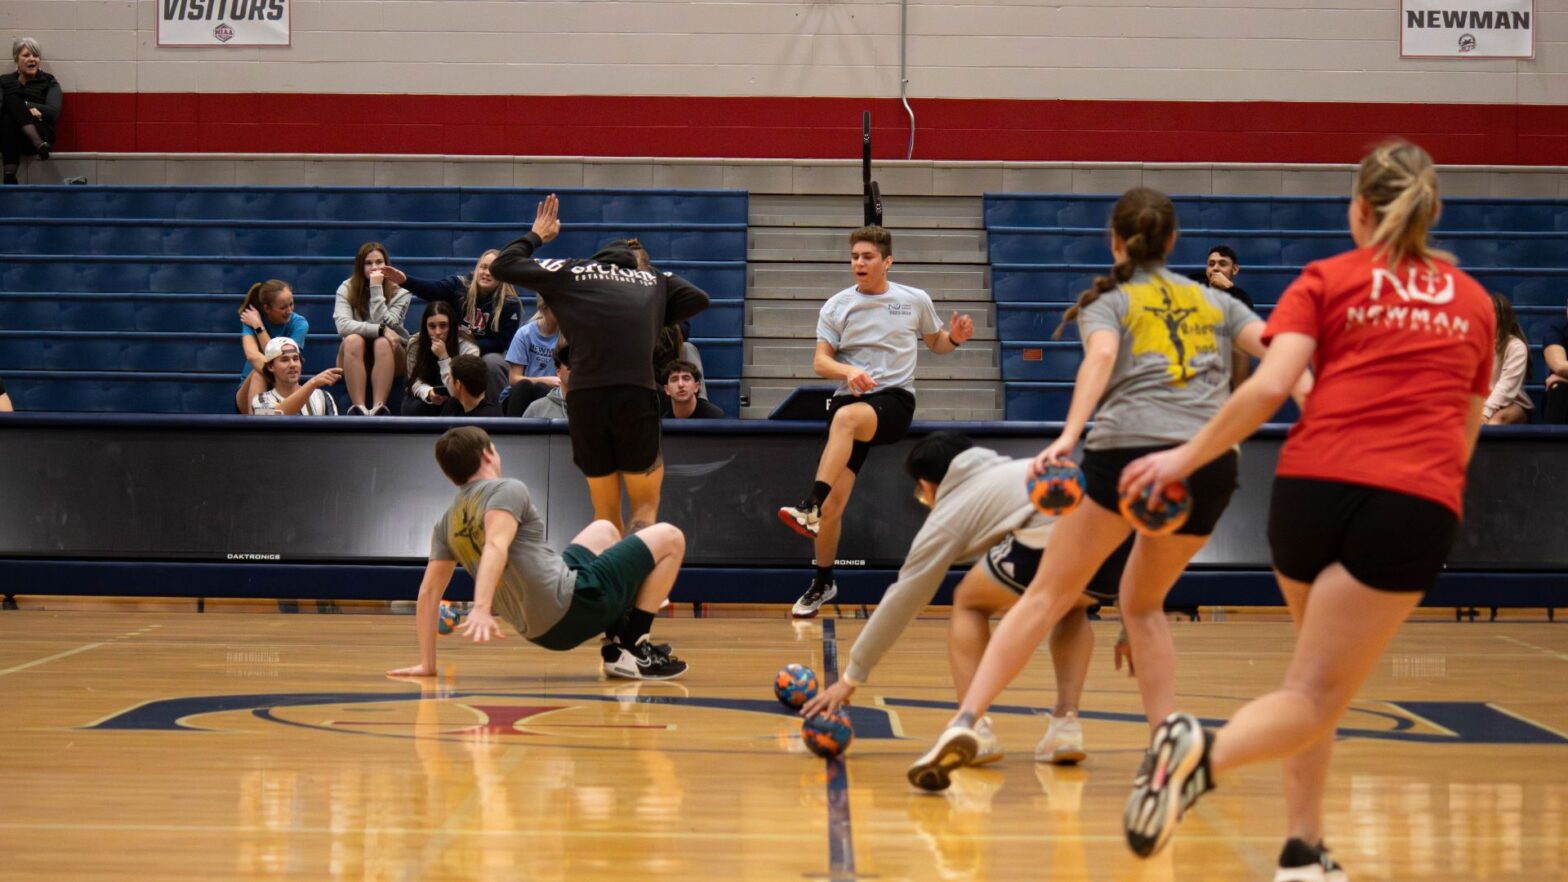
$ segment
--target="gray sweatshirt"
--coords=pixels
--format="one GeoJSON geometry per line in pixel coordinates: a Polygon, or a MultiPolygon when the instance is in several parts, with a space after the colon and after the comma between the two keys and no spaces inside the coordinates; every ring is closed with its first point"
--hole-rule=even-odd
{"type": "Polygon", "coordinates": [[[1026,544],[1039,548],[1057,519],[1038,512],[1028,499],[1026,483],[1030,459],[1010,459],[988,449],[975,447],[956,456],[939,486],[934,507],[914,540],[896,582],[890,586],[851,649],[847,674],[851,679],[864,683],[877,663],[907,627],[932,600],[953,563],[978,557],[1009,533],[1027,532],[1026,544]]]}

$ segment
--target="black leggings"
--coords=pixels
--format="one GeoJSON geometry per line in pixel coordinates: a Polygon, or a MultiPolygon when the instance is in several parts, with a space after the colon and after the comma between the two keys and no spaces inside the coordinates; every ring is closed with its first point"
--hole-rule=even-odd
{"type": "Polygon", "coordinates": [[[53,143],[54,131],[44,120],[34,118],[20,94],[12,94],[4,97],[0,105],[0,159],[7,165],[17,165],[21,155],[36,155],[36,149],[31,140],[23,130],[24,125],[35,125],[42,141],[53,143]]]}

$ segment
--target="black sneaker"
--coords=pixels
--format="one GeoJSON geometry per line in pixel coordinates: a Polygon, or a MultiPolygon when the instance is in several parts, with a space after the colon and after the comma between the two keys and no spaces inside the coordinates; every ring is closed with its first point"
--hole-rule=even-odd
{"type": "Polygon", "coordinates": [[[814,579],[810,587],[795,603],[791,611],[791,615],[796,618],[811,618],[817,615],[822,605],[834,599],[837,593],[835,583],[830,581],[825,583],[820,583],[814,579]]]}
{"type": "Polygon", "coordinates": [[[658,651],[645,635],[637,644],[631,647],[609,642],[601,646],[601,655],[605,676],[613,678],[644,680],[664,680],[677,678],[685,673],[688,667],[686,663],[667,653],[658,651]]]}
{"type": "Polygon", "coordinates": [[[1164,847],[1183,813],[1204,793],[1213,788],[1208,769],[1207,756],[1212,734],[1204,730],[1197,719],[1189,714],[1173,713],[1163,721],[1154,733],[1149,751],[1148,772],[1141,769],[1126,805],[1124,816],[1124,829],[1129,847],[1140,857],[1149,857],[1164,847]]]}
{"type": "Polygon", "coordinates": [[[1280,856],[1274,882],[1348,882],[1348,874],[1332,857],[1322,844],[1311,845],[1299,839],[1289,839],[1285,845],[1280,856]]]}

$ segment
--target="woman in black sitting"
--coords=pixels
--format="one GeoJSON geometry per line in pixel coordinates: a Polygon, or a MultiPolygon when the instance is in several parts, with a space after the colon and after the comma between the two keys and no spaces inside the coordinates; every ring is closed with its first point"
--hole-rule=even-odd
{"type": "Polygon", "coordinates": [[[30,37],[21,37],[13,42],[13,55],[17,68],[15,72],[0,76],[0,95],[4,104],[0,111],[0,156],[3,160],[4,184],[17,184],[20,156],[25,153],[46,161],[49,157],[62,105],[62,89],[54,76],[41,70],[42,55],[38,42],[30,37]]]}

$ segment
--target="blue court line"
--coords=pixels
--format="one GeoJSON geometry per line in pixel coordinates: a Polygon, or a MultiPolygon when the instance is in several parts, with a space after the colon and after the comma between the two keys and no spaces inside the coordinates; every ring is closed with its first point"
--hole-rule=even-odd
{"type": "MultiPolygon", "coordinates": [[[[849,797],[847,769],[843,757],[826,758],[829,856],[829,879],[837,882],[856,878],[849,797]]],[[[835,621],[831,618],[824,618],[822,624],[824,688],[832,686],[838,679],[838,652],[835,621]]]]}

